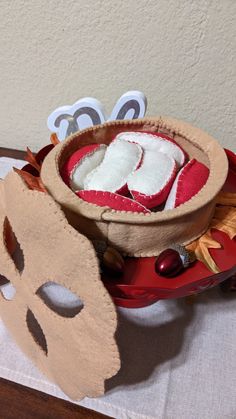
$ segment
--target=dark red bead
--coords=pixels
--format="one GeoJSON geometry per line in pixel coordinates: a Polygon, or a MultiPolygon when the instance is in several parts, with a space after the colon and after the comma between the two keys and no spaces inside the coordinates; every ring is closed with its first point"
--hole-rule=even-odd
{"type": "Polygon", "coordinates": [[[157,258],[155,264],[155,270],[159,275],[167,277],[173,277],[179,274],[184,268],[182,260],[179,254],[176,250],[172,249],[165,249],[157,258]]]}

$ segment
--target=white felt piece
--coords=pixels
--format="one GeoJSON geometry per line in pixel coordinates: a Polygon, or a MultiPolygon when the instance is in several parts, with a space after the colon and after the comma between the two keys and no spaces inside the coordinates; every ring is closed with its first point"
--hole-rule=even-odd
{"type": "Polygon", "coordinates": [[[151,150],[145,150],[143,157],[142,163],[141,167],[128,177],[128,187],[130,191],[135,191],[139,192],[148,196],[156,194],[164,188],[168,183],[173,175],[176,165],[175,160],[163,153],[151,150]]]}
{"type": "Polygon", "coordinates": [[[112,192],[119,191],[125,184],[126,186],[128,176],[136,170],[141,161],[143,152],[139,145],[127,141],[115,140],[109,146],[106,151],[103,161],[98,167],[88,174],[84,181],[84,190],[96,190],[112,192]]]}
{"type": "Polygon", "coordinates": [[[148,150],[149,151],[161,152],[166,154],[174,159],[179,167],[180,167],[184,164],[185,158],[184,152],[175,144],[170,141],[158,136],[147,133],[137,132],[122,132],[116,136],[116,139],[120,139],[139,144],[144,150],[144,151],[148,150]]]}
{"type": "Polygon", "coordinates": [[[87,154],[82,158],[74,168],[71,174],[71,180],[70,185],[73,190],[76,191],[83,189],[84,189],[84,181],[87,175],[97,167],[102,161],[104,157],[106,150],[107,146],[105,145],[100,145],[98,148],[87,154]]]}
{"type": "Polygon", "coordinates": [[[176,197],[178,186],[179,177],[180,177],[185,167],[185,165],[180,171],[177,176],[174,182],[167,199],[165,205],[164,210],[172,209],[175,208],[176,197]]]}

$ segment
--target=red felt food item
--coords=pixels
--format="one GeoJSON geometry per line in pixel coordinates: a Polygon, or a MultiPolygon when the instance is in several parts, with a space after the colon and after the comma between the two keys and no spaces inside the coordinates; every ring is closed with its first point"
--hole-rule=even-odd
{"type": "Polygon", "coordinates": [[[61,171],[61,175],[65,183],[75,191],[79,190],[84,188],[84,180],[88,173],[92,171],[92,170],[99,165],[104,157],[106,149],[106,145],[100,144],[91,144],[81,148],[72,154],[63,166],[61,171]]]}
{"type": "Polygon", "coordinates": [[[139,145],[127,141],[115,140],[107,148],[104,158],[99,166],[98,166],[86,176],[84,183],[84,189],[89,190],[105,191],[123,194],[127,194],[127,182],[128,176],[138,168],[142,160],[143,151],[139,145]]]}
{"type": "Polygon", "coordinates": [[[176,175],[177,167],[174,159],[161,152],[155,152],[151,150],[145,150],[143,157],[142,163],[139,169],[129,176],[127,184],[130,191],[135,200],[149,209],[162,204],[166,199],[174,181],[176,175]]]}
{"type": "Polygon", "coordinates": [[[167,155],[175,160],[178,167],[182,167],[185,162],[187,161],[188,157],[185,151],[173,140],[166,136],[162,134],[157,133],[141,132],[122,132],[116,136],[116,139],[121,139],[125,141],[133,142],[139,144],[145,152],[147,151],[151,151],[155,153],[157,152],[161,152],[167,155]]]}
{"type": "Polygon", "coordinates": [[[200,191],[205,184],[208,178],[209,174],[209,170],[206,166],[195,159],[192,159],[183,167],[176,178],[169,195],[165,205],[165,209],[170,209],[175,208],[189,200],[200,191]]]}
{"type": "Polygon", "coordinates": [[[79,197],[85,201],[102,207],[105,206],[109,207],[112,209],[120,211],[126,211],[144,213],[150,213],[150,211],[146,208],[137,202],[136,202],[129,198],[111,192],[91,190],[83,190],[75,192],[79,197]]]}

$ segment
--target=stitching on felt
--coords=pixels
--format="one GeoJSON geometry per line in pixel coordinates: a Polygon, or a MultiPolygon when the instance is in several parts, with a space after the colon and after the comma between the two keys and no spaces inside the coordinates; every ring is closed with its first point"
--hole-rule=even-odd
{"type": "MultiPolygon", "coordinates": [[[[108,197],[111,201],[118,200],[125,205],[128,203],[129,205],[137,208],[141,208],[146,211],[150,211],[145,206],[138,202],[134,201],[128,197],[124,197],[118,194],[111,192],[105,191],[83,190],[81,191],[80,192],[81,196],[85,197],[91,193],[95,195],[101,195],[105,197],[108,197]]],[[[134,211],[122,210],[123,212],[128,213],[134,213],[134,211]]],[[[110,207],[108,208],[112,211],[119,211],[115,209],[110,207]]],[[[142,213],[140,211],[136,211],[137,215],[138,214],[142,213]]],[[[108,205],[108,204],[104,206],[105,208],[110,205],[108,205]]],[[[97,206],[99,205],[95,204],[93,204],[97,206]]]]}
{"type": "Polygon", "coordinates": [[[149,195],[144,194],[140,192],[134,190],[130,191],[132,192],[130,193],[135,192],[137,196],[139,196],[147,200],[151,199],[152,197],[156,197],[163,193],[168,186],[168,183],[173,179],[171,178],[175,178],[177,170],[177,166],[175,162],[175,164],[171,174],[167,180],[165,185],[164,185],[162,189],[160,189],[158,193],[149,195]]]}
{"type": "MultiPolygon", "coordinates": [[[[150,118],[144,119],[140,119],[139,122],[135,121],[127,122],[129,121],[119,121],[106,123],[102,125],[94,127],[87,128],[87,129],[73,135],[57,152],[60,151],[60,156],[74,140],[78,141],[78,137],[86,132],[97,132],[101,128],[107,126],[115,126],[123,124],[124,126],[132,124],[134,126],[143,125],[147,125],[166,129],[170,132],[175,134],[184,137],[186,141],[190,143],[192,142],[194,146],[203,152],[207,153],[210,165],[212,162],[211,156],[209,156],[209,147],[205,148],[203,145],[199,146],[196,142],[195,136],[192,133],[191,129],[186,130],[181,128],[176,128],[176,123],[181,124],[181,121],[170,121],[172,122],[166,121],[166,117],[160,116],[152,119],[150,118]],[[188,133],[190,130],[190,134],[188,133]]],[[[200,195],[204,193],[206,187],[213,185],[214,181],[213,177],[215,173],[211,166],[210,175],[206,184],[197,195],[185,203],[181,205],[181,211],[179,211],[179,207],[172,210],[168,210],[168,217],[161,218],[160,213],[148,213],[144,215],[149,215],[149,222],[161,221],[163,219],[169,220],[173,218],[177,217],[181,215],[186,215],[192,210],[192,199],[199,198],[200,195]],[[186,212],[183,214],[183,211],[186,207],[186,212]]],[[[99,216],[99,218],[93,218],[98,220],[102,218],[103,213],[116,212],[117,216],[127,214],[127,212],[121,211],[112,211],[108,208],[104,209],[99,216]]],[[[81,200],[80,199],[78,207],[80,206],[86,210],[86,208],[90,209],[93,204],[89,204],[81,200]]],[[[199,136],[202,140],[204,135],[207,136],[207,134],[200,131],[199,136]]],[[[132,214],[138,216],[144,214],[133,212],[132,214]]],[[[125,222],[129,223],[131,221],[123,220],[118,222],[125,222]]],[[[205,204],[209,202],[206,196],[205,204]]],[[[116,219],[111,221],[116,222],[116,219]]],[[[197,208],[200,208],[199,204],[197,208]]]]}
{"type": "Polygon", "coordinates": [[[70,176],[70,186],[71,188],[71,183],[73,180],[72,178],[75,171],[83,162],[96,153],[96,151],[100,150],[107,147],[106,146],[105,144],[98,144],[98,147],[84,155],[75,165],[72,170],[69,176],[70,176]]]}
{"type": "MultiPolygon", "coordinates": [[[[62,178],[61,177],[59,167],[59,160],[63,150],[63,146],[60,150],[57,150],[57,154],[54,156],[55,166],[56,171],[57,175],[60,179],[60,188],[62,183],[64,187],[65,185],[66,192],[71,195],[71,199],[77,203],[77,200],[80,200],[80,205],[84,206],[82,207],[87,207],[88,209],[95,206],[98,208],[103,208],[95,204],[91,204],[85,201],[78,197],[74,191],[72,190],[64,183],[62,178]],[[75,198],[76,195],[76,201],[72,198],[75,198]]],[[[56,181],[57,183],[59,179],[56,176],[56,181]]],[[[74,139],[72,138],[71,138],[70,142],[74,139]]],[[[65,144],[63,144],[64,148],[65,146],[65,144]]],[[[68,143],[66,144],[67,146],[68,144],[68,143]]]]}
{"type": "MultiPolygon", "coordinates": [[[[162,137],[158,132],[156,134],[147,132],[145,131],[133,131],[135,132],[130,131],[128,132],[122,132],[117,135],[127,135],[128,133],[128,137],[132,135],[140,137],[143,137],[143,134],[145,134],[154,139],[154,141],[158,138],[159,140],[163,140],[163,144],[167,141],[172,145],[176,147],[178,150],[182,152],[184,159],[183,163],[180,164],[183,165],[185,161],[188,156],[187,154],[178,143],[168,137],[167,135],[162,137]]],[[[131,141],[134,143],[135,143],[135,141],[131,141]]],[[[128,141],[130,140],[126,140],[124,141],[128,141]]],[[[165,154],[163,151],[162,152],[165,154]]]]}
{"type": "Polygon", "coordinates": [[[182,190],[181,188],[183,184],[183,177],[188,173],[190,169],[193,165],[194,163],[194,159],[191,159],[183,168],[183,169],[180,174],[177,184],[177,190],[176,192],[175,203],[173,204],[177,205],[178,199],[179,199],[182,192],[182,190]],[[180,185],[180,189],[179,187],[180,185]]]}
{"type": "MultiPolygon", "coordinates": [[[[68,223],[62,210],[59,207],[53,211],[54,215],[59,214],[60,218],[58,216],[58,223],[63,223],[63,229],[66,229],[69,234],[73,235],[77,239],[79,235],[82,243],[88,245],[89,250],[93,252],[95,258],[94,262],[96,263],[90,265],[91,269],[95,268],[95,273],[99,272],[98,265],[98,260],[96,256],[96,253],[90,241],[86,237],[82,235],[70,225],[68,223]]],[[[50,207],[56,207],[58,206],[52,198],[46,195],[41,195],[41,193],[35,190],[30,190],[25,186],[22,180],[21,191],[26,194],[30,196],[34,195],[34,199],[44,200],[46,205],[50,207]]],[[[59,281],[63,286],[71,290],[71,292],[76,293],[78,292],[70,288],[72,287],[64,283],[64,281],[59,281]]],[[[101,281],[96,279],[94,282],[96,282],[105,289],[101,281]]],[[[35,279],[35,282],[42,283],[35,279]]],[[[109,295],[106,291],[106,296],[109,296],[109,295]]],[[[110,296],[109,298],[110,301],[110,296]]]]}
{"type": "MultiPolygon", "coordinates": [[[[127,178],[130,174],[135,172],[137,168],[140,164],[140,162],[142,158],[143,152],[141,147],[139,144],[133,143],[134,144],[135,144],[138,150],[138,160],[133,166],[131,169],[131,171],[126,178],[127,181],[127,178]]],[[[127,183],[126,181],[125,183],[125,179],[123,179],[120,184],[119,184],[114,192],[115,193],[121,190],[127,183]]],[[[92,171],[96,176],[96,174],[99,169],[100,164],[98,167],[92,170],[92,171]]],[[[111,142],[107,148],[106,152],[108,151],[109,147],[112,143],[115,144],[115,140],[111,142]]],[[[119,140],[117,141],[121,141],[123,140],[119,140]]],[[[103,162],[102,160],[101,165],[103,162]]],[[[105,156],[104,157],[105,159],[105,156]]]]}

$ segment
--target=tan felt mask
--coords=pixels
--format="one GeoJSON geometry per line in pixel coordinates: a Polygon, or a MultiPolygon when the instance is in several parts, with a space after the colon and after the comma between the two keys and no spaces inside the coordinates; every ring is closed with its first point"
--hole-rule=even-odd
{"type": "Polygon", "coordinates": [[[0,307],[0,314],[8,329],[24,352],[48,378],[58,384],[67,395],[73,399],[98,396],[104,394],[104,381],[117,373],[120,366],[119,354],[114,336],[117,326],[116,310],[100,279],[98,263],[94,249],[89,240],[71,227],[68,223],[58,204],[46,193],[29,190],[18,174],[11,172],[1,184],[0,193],[0,223],[1,227],[0,258],[1,273],[11,282],[16,291],[12,300],[7,300],[1,294],[0,307]],[[62,316],[46,304],[39,290],[50,280],[68,289],[79,297],[84,304],[77,314],[62,316]],[[5,230],[6,220],[8,220],[24,255],[24,263],[20,270],[7,250],[5,242],[5,230]]]}

